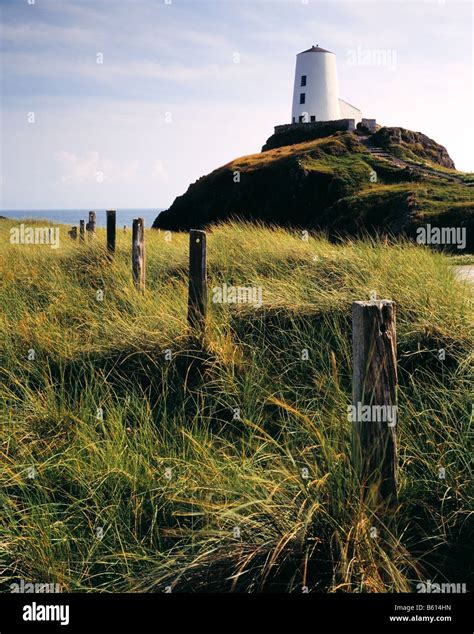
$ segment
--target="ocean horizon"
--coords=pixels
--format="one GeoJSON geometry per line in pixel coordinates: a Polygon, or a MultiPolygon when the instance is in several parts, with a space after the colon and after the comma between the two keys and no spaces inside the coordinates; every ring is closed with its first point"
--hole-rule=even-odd
{"type": "MultiPolygon", "coordinates": [[[[4,216],[9,219],[18,220],[23,220],[30,219],[39,220],[43,219],[49,222],[79,226],[79,221],[83,219],[87,222],[90,209],[75,209],[63,210],[57,209],[13,210],[5,209],[0,211],[0,216],[4,216]]],[[[140,217],[144,219],[145,227],[151,227],[155,219],[164,208],[124,208],[120,209],[116,209],[117,217],[117,226],[121,227],[124,225],[131,226],[133,218],[140,217]]],[[[106,209],[95,209],[97,226],[102,227],[106,226],[106,209]]]]}

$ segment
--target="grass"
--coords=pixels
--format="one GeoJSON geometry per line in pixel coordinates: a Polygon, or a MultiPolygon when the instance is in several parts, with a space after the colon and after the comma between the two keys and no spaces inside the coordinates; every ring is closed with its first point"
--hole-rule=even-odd
{"type": "MultiPolygon", "coordinates": [[[[356,134],[345,132],[338,132],[332,135],[237,158],[196,181],[183,196],[177,198],[171,207],[160,214],[155,226],[163,229],[186,230],[238,218],[253,221],[257,220],[271,225],[308,227],[324,231],[332,238],[339,236],[391,235],[415,237],[420,226],[428,224],[460,230],[467,236],[465,250],[470,253],[474,250],[472,231],[474,206],[468,180],[469,175],[459,173],[457,180],[447,180],[443,171],[431,173],[401,167],[371,154],[356,134]]],[[[438,156],[441,148],[427,145],[426,153],[422,146],[418,158],[438,156]]],[[[413,144],[414,151],[421,144],[413,144]]]]}
{"type": "Polygon", "coordinates": [[[338,138],[322,138],[284,146],[258,153],[237,158],[214,171],[218,173],[225,171],[251,172],[257,169],[267,168],[273,163],[286,160],[293,157],[296,154],[301,154],[303,158],[309,158],[316,157],[324,159],[332,153],[343,154],[347,152],[347,146],[363,149],[358,142],[352,135],[345,134],[338,138]]]}
{"type": "Polygon", "coordinates": [[[103,229],[92,244],[71,243],[61,226],[61,247],[9,245],[10,221],[1,221],[0,298],[1,445],[2,449],[0,539],[2,589],[19,580],[59,583],[65,591],[100,591],[264,591],[381,592],[410,590],[419,579],[467,583],[473,578],[468,556],[473,539],[471,479],[472,403],[470,376],[472,321],[470,286],[455,279],[449,257],[406,242],[388,243],[365,240],[332,244],[322,238],[235,222],[216,226],[208,236],[210,292],[222,283],[262,287],[264,306],[210,304],[208,325],[200,346],[186,325],[187,279],[187,234],[147,231],[147,291],[141,296],[132,285],[130,270],[130,234],[119,233],[115,261],[107,261],[103,229]],[[396,513],[389,515],[362,503],[350,461],[351,425],[346,417],[351,398],[351,301],[368,298],[372,291],[398,302],[400,502],[396,513]],[[446,351],[445,361],[438,360],[440,348],[446,351]]]}
{"type": "Polygon", "coordinates": [[[458,265],[473,265],[474,263],[474,255],[470,254],[467,254],[463,255],[455,255],[451,256],[451,260],[453,264],[458,265]]]}
{"type": "Polygon", "coordinates": [[[442,175],[444,174],[457,177],[460,180],[467,184],[474,182],[474,174],[471,172],[465,172],[455,169],[445,167],[434,161],[424,158],[422,160],[418,157],[413,158],[413,152],[412,157],[406,156],[403,157],[407,162],[415,166],[425,167],[440,173],[442,175]]]}
{"type": "MultiPolygon", "coordinates": [[[[215,175],[227,171],[244,173],[267,168],[280,161],[286,161],[299,154],[299,163],[305,171],[335,176],[344,186],[344,192],[355,194],[357,203],[364,208],[364,213],[371,213],[379,204],[373,202],[374,196],[391,200],[396,210],[398,206],[397,194],[403,192],[416,195],[421,215],[427,218],[432,217],[449,218],[459,224],[459,216],[463,219],[471,217],[473,212],[472,192],[464,185],[472,179],[472,175],[445,168],[426,159],[426,165],[443,173],[456,174],[464,183],[447,183],[439,180],[436,176],[423,175],[418,181],[408,181],[404,170],[374,156],[351,134],[341,132],[339,136],[319,139],[283,147],[257,154],[242,157],[216,170],[215,175]],[[377,175],[376,181],[372,182],[370,176],[374,169],[377,175]],[[364,205],[365,200],[370,201],[370,205],[366,209],[364,205]]],[[[351,214],[355,211],[351,206],[351,214]]]]}

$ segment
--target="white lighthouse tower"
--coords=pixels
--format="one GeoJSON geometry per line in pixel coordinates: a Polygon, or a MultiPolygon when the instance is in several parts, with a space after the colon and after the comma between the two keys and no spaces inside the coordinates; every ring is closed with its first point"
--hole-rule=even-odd
{"type": "Polygon", "coordinates": [[[347,118],[354,119],[356,123],[361,120],[362,112],[339,98],[336,59],[336,54],[321,48],[317,45],[297,55],[296,64],[292,111],[292,123],[305,123],[319,121],[332,121],[347,118]]]}

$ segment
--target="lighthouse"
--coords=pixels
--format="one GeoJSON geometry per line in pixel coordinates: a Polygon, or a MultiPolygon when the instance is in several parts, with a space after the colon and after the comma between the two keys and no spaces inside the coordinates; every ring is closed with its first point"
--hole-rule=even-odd
{"type": "Polygon", "coordinates": [[[304,123],[320,121],[333,121],[343,118],[354,119],[357,124],[362,118],[362,114],[359,109],[339,98],[336,58],[334,53],[316,45],[298,54],[296,60],[296,64],[293,97],[292,114],[292,123],[304,123]]]}

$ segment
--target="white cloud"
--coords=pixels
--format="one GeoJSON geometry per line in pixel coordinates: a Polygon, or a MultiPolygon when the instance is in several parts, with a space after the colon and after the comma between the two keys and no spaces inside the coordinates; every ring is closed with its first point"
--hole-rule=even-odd
{"type": "Polygon", "coordinates": [[[157,160],[152,166],[152,178],[155,178],[162,182],[169,182],[169,174],[166,168],[161,160],[157,160]]]}
{"type": "Polygon", "coordinates": [[[9,42],[18,45],[27,45],[44,44],[48,45],[55,44],[85,44],[89,45],[97,41],[97,34],[89,28],[82,28],[78,26],[73,27],[69,27],[62,25],[17,23],[19,24],[3,24],[1,29],[2,41],[9,42]]]}
{"type": "Polygon", "coordinates": [[[105,157],[101,157],[99,151],[89,151],[82,156],[63,150],[61,150],[55,153],[55,161],[59,164],[61,171],[61,182],[75,184],[88,184],[102,182],[116,182],[132,184],[136,182],[139,169],[139,160],[134,160],[124,165],[120,165],[105,157]]]}
{"type": "Polygon", "coordinates": [[[223,53],[217,63],[196,65],[172,64],[164,64],[159,61],[143,59],[138,61],[132,60],[117,60],[103,51],[99,51],[94,48],[89,51],[89,60],[85,54],[81,60],[62,57],[58,55],[48,54],[37,55],[24,53],[4,53],[2,62],[3,68],[12,71],[16,74],[35,76],[46,78],[79,77],[97,80],[103,82],[110,82],[121,78],[140,79],[158,79],[185,83],[194,82],[201,82],[209,80],[220,81],[227,78],[258,76],[268,71],[270,65],[249,55],[243,56],[240,63],[233,63],[233,51],[229,50],[223,53]],[[103,63],[97,63],[96,58],[97,52],[103,52],[103,63]]]}

